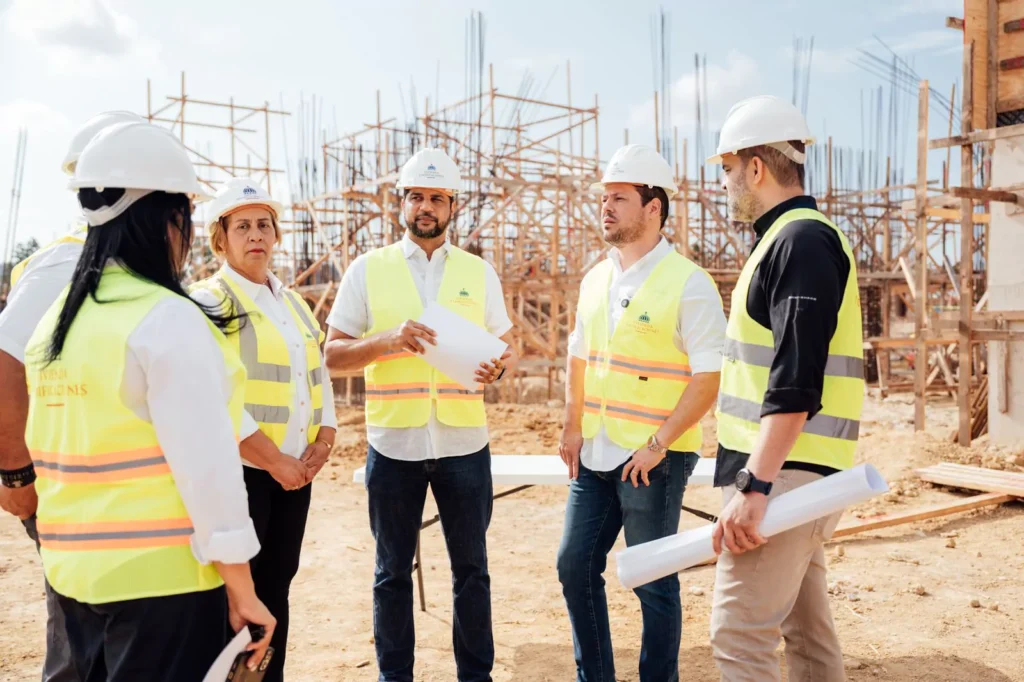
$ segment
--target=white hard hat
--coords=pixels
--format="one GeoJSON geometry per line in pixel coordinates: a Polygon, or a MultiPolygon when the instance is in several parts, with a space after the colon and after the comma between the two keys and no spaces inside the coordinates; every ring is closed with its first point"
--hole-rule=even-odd
{"type": "Polygon", "coordinates": [[[804,117],[795,106],[774,96],[762,95],[743,100],[732,107],[722,127],[716,154],[706,160],[708,164],[721,164],[723,155],[762,145],[772,146],[797,163],[804,163],[806,156],[791,146],[788,141],[800,141],[806,145],[815,142],[804,117]]]}
{"type": "Polygon", "coordinates": [[[69,175],[73,175],[75,166],[82,151],[95,135],[108,126],[120,123],[133,122],[147,122],[144,118],[132,112],[126,111],[111,111],[98,114],[87,121],[75,134],[70,143],[62,164],[62,170],[69,175]]]}
{"type": "Polygon", "coordinates": [[[211,199],[201,187],[194,167],[184,146],[169,130],[143,121],[109,126],[96,134],[83,150],[68,185],[68,189],[95,188],[124,188],[186,194],[198,202],[211,199]]]}
{"type": "Polygon", "coordinates": [[[232,178],[224,183],[215,194],[207,209],[207,230],[212,229],[221,218],[243,207],[252,205],[265,206],[271,210],[275,218],[279,218],[283,210],[282,204],[274,200],[268,192],[251,178],[232,178]]]}
{"type": "Polygon", "coordinates": [[[665,159],[653,148],[645,145],[633,144],[619,148],[610,160],[601,181],[591,185],[591,190],[602,191],[607,183],[625,183],[663,188],[670,200],[679,190],[671,168],[665,159]]]}
{"type": "Polygon", "coordinates": [[[455,162],[442,150],[435,148],[424,148],[412,156],[403,166],[400,172],[396,188],[401,189],[407,189],[416,187],[446,190],[453,193],[460,191],[462,182],[459,169],[455,162]]]}

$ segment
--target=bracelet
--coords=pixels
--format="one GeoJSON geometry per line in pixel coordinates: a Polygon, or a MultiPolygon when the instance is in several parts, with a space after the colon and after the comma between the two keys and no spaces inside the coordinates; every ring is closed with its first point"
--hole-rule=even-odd
{"type": "Polygon", "coordinates": [[[505,367],[503,366],[500,373],[499,374],[494,380],[496,382],[500,380],[504,374],[505,372],[505,367]]]}
{"type": "Polygon", "coordinates": [[[33,484],[37,478],[35,473],[34,464],[30,464],[25,467],[13,470],[0,470],[0,483],[4,487],[14,489],[24,487],[33,484]]]}

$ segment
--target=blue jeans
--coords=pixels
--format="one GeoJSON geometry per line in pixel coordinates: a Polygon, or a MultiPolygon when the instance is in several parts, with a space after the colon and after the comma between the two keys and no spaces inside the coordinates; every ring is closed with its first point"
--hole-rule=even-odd
{"type": "MultiPolygon", "coordinates": [[[[698,460],[697,454],[669,451],[665,459],[649,473],[650,487],[641,484],[635,489],[631,481],[621,482],[624,464],[609,472],[592,471],[581,465],[577,479],[570,484],[563,535],[557,558],[557,571],[567,606],[572,629],[578,682],[615,682],[615,674],[604,577],[607,556],[617,539],[620,529],[624,529],[627,547],[661,538],[677,532],[685,485],[698,460]]],[[[639,672],[640,682],[678,682],[678,661],[682,624],[679,578],[674,574],[635,589],[641,603],[643,625],[639,672]]]]}
{"type": "Polygon", "coordinates": [[[490,451],[488,446],[471,455],[414,462],[395,460],[382,455],[370,445],[365,475],[371,530],[376,542],[376,558],[373,591],[374,635],[380,682],[412,682],[415,644],[412,571],[428,484],[435,499],[450,560],[453,586],[453,646],[459,682],[490,682],[494,659],[491,613],[490,580],[487,567],[486,532],[490,522],[493,500],[490,451]]]}

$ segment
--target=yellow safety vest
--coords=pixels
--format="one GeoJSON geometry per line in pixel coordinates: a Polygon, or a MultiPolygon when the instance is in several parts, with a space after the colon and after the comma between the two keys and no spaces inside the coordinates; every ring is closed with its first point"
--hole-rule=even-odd
{"type": "Polygon", "coordinates": [[[861,311],[855,258],[844,234],[820,212],[810,209],[794,209],[780,216],[765,234],[743,268],[733,293],[725,349],[717,414],[719,442],[722,446],[743,453],[752,453],[758,435],[763,401],[775,352],[773,333],[752,319],[747,312],[747,295],[752,276],[771,243],[785,226],[794,220],[813,219],[829,225],[838,235],[850,266],[836,329],[829,345],[822,396],[822,410],[807,422],[786,460],[820,465],[842,470],[852,467],[859,428],[864,391],[861,311]]]}
{"type": "MultiPolygon", "coordinates": [[[[427,424],[434,402],[438,420],[447,425],[461,427],[478,427],[487,425],[482,385],[469,390],[434,369],[421,358],[409,352],[393,352],[377,358],[365,368],[366,398],[366,420],[369,425],[392,428],[418,427],[427,424]]],[[[396,327],[408,320],[416,320],[422,313],[423,307],[400,242],[369,252],[366,264],[366,281],[372,325],[366,336],[396,327]]],[[[437,302],[484,329],[485,323],[486,270],[485,261],[450,244],[437,302]]]]}
{"type": "MultiPolygon", "coordinates": [[[[602,424],[612,442],[624,448],[635,449],[644,445],[675,408],[692,377],[688,355],[678,350],[673,341],[682,293],[690,276],[708,276],[700,267],[674,250],[660,261],[636,293],[609,339],[608,309],[613,263],[608,258],[588,272],[581,285],[579,309],[584,328],[587,353],[584,394],[583,437],[595,438],[602,424]]],[[[697,423],[667,447],[675,451],[700,452],[702,440],[701,427],[697,423]]]]}
{"type": "Polygon", "coordinates": [[[87,227],[81,227],[68,234],[53,241],[42,247],[32,254],[21,261],[11,269],[10,282],[11,289],[13,289],[22,275],[29,262],[45,252],[61,244],[70,243],[83,244],[86,236],[87,227]]]}
{"type": "MultiPolygon", "coordinates": [[[[96,604],[203,591],[223,584],[213,565],[200,565],[190,547],[193,525],[176,486],[153,425],[139,417],[123,403],[120,394],[128,337],[158,302],[174,294],[117,266],[106,267],[97,292],[98,303],[90,296],[80,308],[59,359],[48,365],[44,357],[66,295],[62,295],[46,312],[29,342],[26,363],[30,401],[26,437],[37,475],[39,539],[46,578],[58,593],[85,603],[96,604]]],[[[220,331],[208,325],[223,351],[227,374],[234,387],[229,406],[237,435],[241,423],[245,370],[220,331]]]]}
{"type": "Polygon", "coordinates": [[[310,421],[305,426],[307,444],[315,440],[322,420],[323,408],[321,344],[325,335],[305,300],[296,292],[284,288],[282,292],[295,323],[304,337],[306,362],[301,370],[292,367],[286,341],[274,324],[236,282],[220,273],[193,285],[192,289],[205,288],[217,291],[229,301],[231,314],[244,314],[249,317],[231,326],[227,338],[246,367],[245,409],[257,423],[260,430],[280,448],[284,442],[296,391],[294,382],[304,380],[309,390],[312,409],[310,421]],[[304,377],[296,376],[300,370],[304,377]]]}

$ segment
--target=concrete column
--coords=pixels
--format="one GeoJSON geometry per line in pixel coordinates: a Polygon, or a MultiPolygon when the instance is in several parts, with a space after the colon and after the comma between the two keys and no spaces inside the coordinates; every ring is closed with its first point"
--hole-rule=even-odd
{"type": "MultiPolygon", "coordinates": [[[[1024,310],[1024,206],[992,202],[988,270],[989,311],[1024,310]]],[[[1006,445],[1024,445],[1024,342],[990,342],[988,359],[989,389],[989,430],[991,443],[1006,445]]],[[[992,162],[992,186],[998,188],[1024,183],[1024,137],[996,141],[992,162]]],[[[1024,329],[1024,323],[1010,323],[1010,329],[1024,329]]]]}

